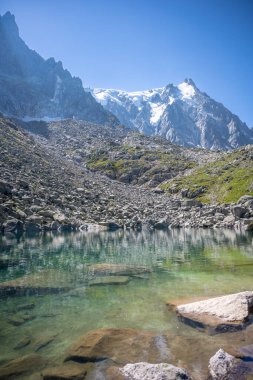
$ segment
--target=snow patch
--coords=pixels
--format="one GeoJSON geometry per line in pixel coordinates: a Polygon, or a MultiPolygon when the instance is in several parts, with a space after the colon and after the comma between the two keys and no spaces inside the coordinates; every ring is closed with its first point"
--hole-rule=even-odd
{"type": "Polygon", "coordinates": [[[53,102],[59,103],[57,102],[59,102],[58,95],[60,94],[60,90],[62,82],[61,78],[57,75],[55,87],[54,97],[50,100],[53,102]]]}
{"type": "Polygon", "coordinates": [[[112,90],[108,89],[108,90],[101,89],[97,88],[98,89],[94,89],[92,94],[95,98],[102,106],[106,106],[108,103],[110,101],[122,106],[122,102],[118,98],[121,92],[122,91],[112,90]]]}
{"type": "Polygon", "coordinates": [[[150,119],[150,123],[154,125],[157,125],[159,121],[160,120],[162,115],[166,108],[166,104],[152,103],[150,103],[151,111],[151,115],[152,115],[150,119]]]}
{"type": "Polygon", "coordinates": [[[192,98],[195,94],[196,93],[194,87],[191,85],[185,82],[183,82],[177,86],[180,91],[182,95],[182,99],[188,99],[192,98]]]}

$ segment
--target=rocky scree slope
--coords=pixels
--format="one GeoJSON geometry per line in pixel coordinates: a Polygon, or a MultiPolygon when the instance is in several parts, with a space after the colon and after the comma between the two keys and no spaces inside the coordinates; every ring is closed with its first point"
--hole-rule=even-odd
{"type": "MultiPolygon", "coordinates": [[[[0,118],[0,228],[6,232],[35,231],[57,229],[72,229],[88,223],[107,223],[112,222],[118,226],[137,227],[150,220],[157,221],[169,206],[167,196],[156,194],[154,192],[113,181],[106,177],[89,172],[82,163],[76,160],[74,156],[65,157],[65,149],[61,148],[61,144],[52,145],[43,137],[39,136],[37,141],[32,135],[26,133],[14,120],[0,118]]],[[[102,127],[94,126],[94,133],[102,127]]],[[[92,128],[89,123],[87,129],[92,128]]]]}
{"type": "Polygon", "coordinates": [[[1,43],[0,56],[0,111],[6,115],[29,119],[74,118],[81,119],[102,124],[118,124],[118,120],[109,112],[104,109],[89,93],[84,91],[81,80],[72,76],[68,71],[64,69],[61,62],[57,62],[52,58],[45,60],[33,50],[30,49],[20,37],[18,28],[14,16],[8,11],[4,16],[0,16],[0,39],[1,43]]]}
{"type": "MultiPolygon", "coordinates": [[[[125,127],[109,127],[106,134],[104,127],[90,123],[67,120],[61,122],[47,123],[28,123],[27,128],[33,131],[32,135],[23,130],[24,124],[10,119],[0,118],[0,228],[6,232],[31,231],[83,228],[92,223],[108,228],[116,228],[120,227],[140,229],[144,224],[151,228],[182,227],[225,227],[244,226],[251,229],[251,205],[252,197],[245,197],[239,200],[240,204],[244,201],[247,211],[242,215],[238,215],[238,209],[243,205],[207,205],[195,199],[186,199],[173,194],[168,194],[159,189],[123,183],[100,173],[90,171],[87,167],[87,163],[96,143],[99,150],[104,146],[110,146],[117,143],[120,147],[126,140],[128,145],[143,142],[143,137],[135,134],[126,135],[125,127]],[[115,132],[117,136],[115,143],[115,132]]],[[[188,149],[185,154],[183,162],[187,162],[187,154],[190,161],[198,165],[204,151],[188,149]]],[[[219,153],[211,153],[209,157],[215,158],[219,153]]],[[[155,139],[150,138],[150,150],[155,139]]],[[[149,138],[144,137],[147,149],[149,138]]],[[[163,146],[161,142],[160,151],[163,146]]]]}
{"type": "Polygon", "coordinates": [[[192,146],[206,148],[214,150],[220,149],[229,150],[244,145],[253,144],[253,131],[235,115],[220,103],[217,102],[205,93],[200,91],[191,79],[186,79],[183,83],[176,85],[170,84],[165,87],[144,91],[128,92],[119,90],[103,89],[95,89],[91,92],[97,101],[99,101],[107,110],[112,112],[123,124],[130,128],[136,128],[140,131],[148,135],[159,135],[174,143],[185,146],[192,146]]]}

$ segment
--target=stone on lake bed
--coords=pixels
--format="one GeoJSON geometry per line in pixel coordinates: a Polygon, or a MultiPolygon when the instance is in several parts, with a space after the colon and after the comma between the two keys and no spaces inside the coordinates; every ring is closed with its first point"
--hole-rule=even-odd
{"type": "Polygon", "coordinates": [[[44,365],[45,361],[40,355],[36,354],[30,354],[14,359],[0,367],[0,380],[14,379],[18,376],[34,372],[44,365]]]}
{"type": "Polygon", "coordinates": [[[67,272],[52,269],[48,269],[32,274],[26,275],[17,279],[4,282],[0,283],[0,296],[15,296],[38,295],[42,295],[46,294],[57,293],[71,290],[73,287],[72,279],[71,275],[67,272]]]}
{"type": "Polygon", "coordinates": [[[131,379],[132,380],[191,380],[190,376],[189,376],[185,370],[170,364],[166,363],[152,364],[143,362],[139,362],[141,363],[127,364],[123,368],[119,368],[118,371],[123,375],[123,379],[127,380],[131,379]]]}
{"type": "Polygon", "coordinates": [[[171,359],[170,351],[168,345],[168,341],[169,337],[166,335],[159,335],[152,332],[143,331],[129,328],[105,328],[103,329],[92,330],[75,342],[70,348],[65,361],[75,361],[80,363],[93,362],[98,362],[102,360],[110,359],[119,364],[135,363],[137,361],[146,361],[156,363],[158,363],[165,359],[167,360],[171,359]]]}
{"type": "Polygon", "coordinates": [[[17,350],[22,348],[25,347],[30,344],[31,340],[28,336],[25,336],[21,338],[15,346],[14,349],[17,350]]]}
{"type": "Polygon", "coordinates": [[[239,330],[245,327],[249,321],[249,317],[253,307],[253,291],[246,291],[244,292],[218,297],[208,299],[191,303],[188,303],[177,306],[176,310],[177,314],[182,321],[194,327],[205,329],[211,333],[216,333],[239,330]]]}
{"type": "Polygon", "coordinates": [[[73,363],[69,362],[59,366],[45,369],[42,373],[42,376],[43,380],[81,380],[85,379],[87,372],[90,368],[86,368],[91,366],[92,365],[73,363]]]}
{"type": "Polygon", "coordinates": [[[35,306],[35,304],[33,303],[28,303],[26,304],[22,304],[17,306],[17,310],[19,311],[20,310],[30,310],[34,308],[35,306]]]}
{"type": "Polygon", "coordinates": [[[107,276],[111,275],[120,276],[130,276],[152,272],[149,268],[141,266],[130,265],[124,264],[118,264],[102,263],[98,263],[100,264],[95,264],[88,267],[89,272],[97,276],[107,276]]]}
{"type": "Polygon", "coordinates": [[[127,284],[130,280],[128,276],[107,276],[105,277],[98,277],[90,281],[89,284],[91,286],[98,286],[115,285],[123,285],[127,284]]]}
{"type": "Polygon", "coordinates": [[[37,352],[42,349],[44,348],[54,341],[57,336],[57,334],[52,334],[54,335],[46,335],[39,338],[35,341],[34,346],[34,351],[37,352]]]}

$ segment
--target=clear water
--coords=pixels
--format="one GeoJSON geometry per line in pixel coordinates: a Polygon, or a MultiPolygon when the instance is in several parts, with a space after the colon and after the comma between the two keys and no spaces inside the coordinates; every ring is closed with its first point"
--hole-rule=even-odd
{"type": "Polygon", "coordinates": [[[71,283],[74,291],[39,296],[5,297],[0,300],[0,363],[33,352],[37,341],[48,336],[55,336],[54,340],[38,352],[47,357],[52,365],[62,363],[67,348],[79,337],[92,329],[107,327],[129,327],[171,334],[172,364],[186,367],[196,379],[204,379],[209,358],[220,347],[230,347],[234,348],[253,343],[253,330],[252,326],[240,332],[209,336],[179,322],[175,314],[166,307],[166,301],[182,297],[222,295],[245,290],[253,290],[253,235],[249,233],[241,233],[228,230],[196,230],[146,231],[137,232],[120,230],[113,232],[57,234],[51,233],[18,239],[0,236],[0,257],[7,256],[15,261],[16,265],[0,270],[0,282],[7,281],[39,272],[46,273],[48,269],[62,272],[71,283]],[[151,272],[138,277],[132,277],[129,283],[125,285],[88,286],[91,276],[87,269],[89,265],[98,263],[114,263],[149,267],[151,272]],[[10,316],[16,315],[18,305],[34,302],[36,307],[29,312],[36,318],[16,327],[9,322],[10,316]],[[29,336],[32,343],[21,349],[15,351],[14,346],[24,336],[29,336]]]}

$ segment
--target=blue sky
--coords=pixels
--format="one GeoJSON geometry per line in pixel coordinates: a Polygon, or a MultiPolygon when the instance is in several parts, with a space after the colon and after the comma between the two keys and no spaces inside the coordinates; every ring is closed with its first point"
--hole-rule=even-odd
{"type": "Polygon", "coordinates": [[[169,83],[178,84],[186,78],[192,78],[200,89],[222,103],[253,128],[253,0],[36,0],[0,0],[0,15],[9,10],[15,15],[21,36],[30,47],[46,58],[53,56],[57,60],[61,60],[63,64],[72,74],[81,78],[85,86],[123,89],[128,90],[140,90],[164,86],[169,83]]]}

